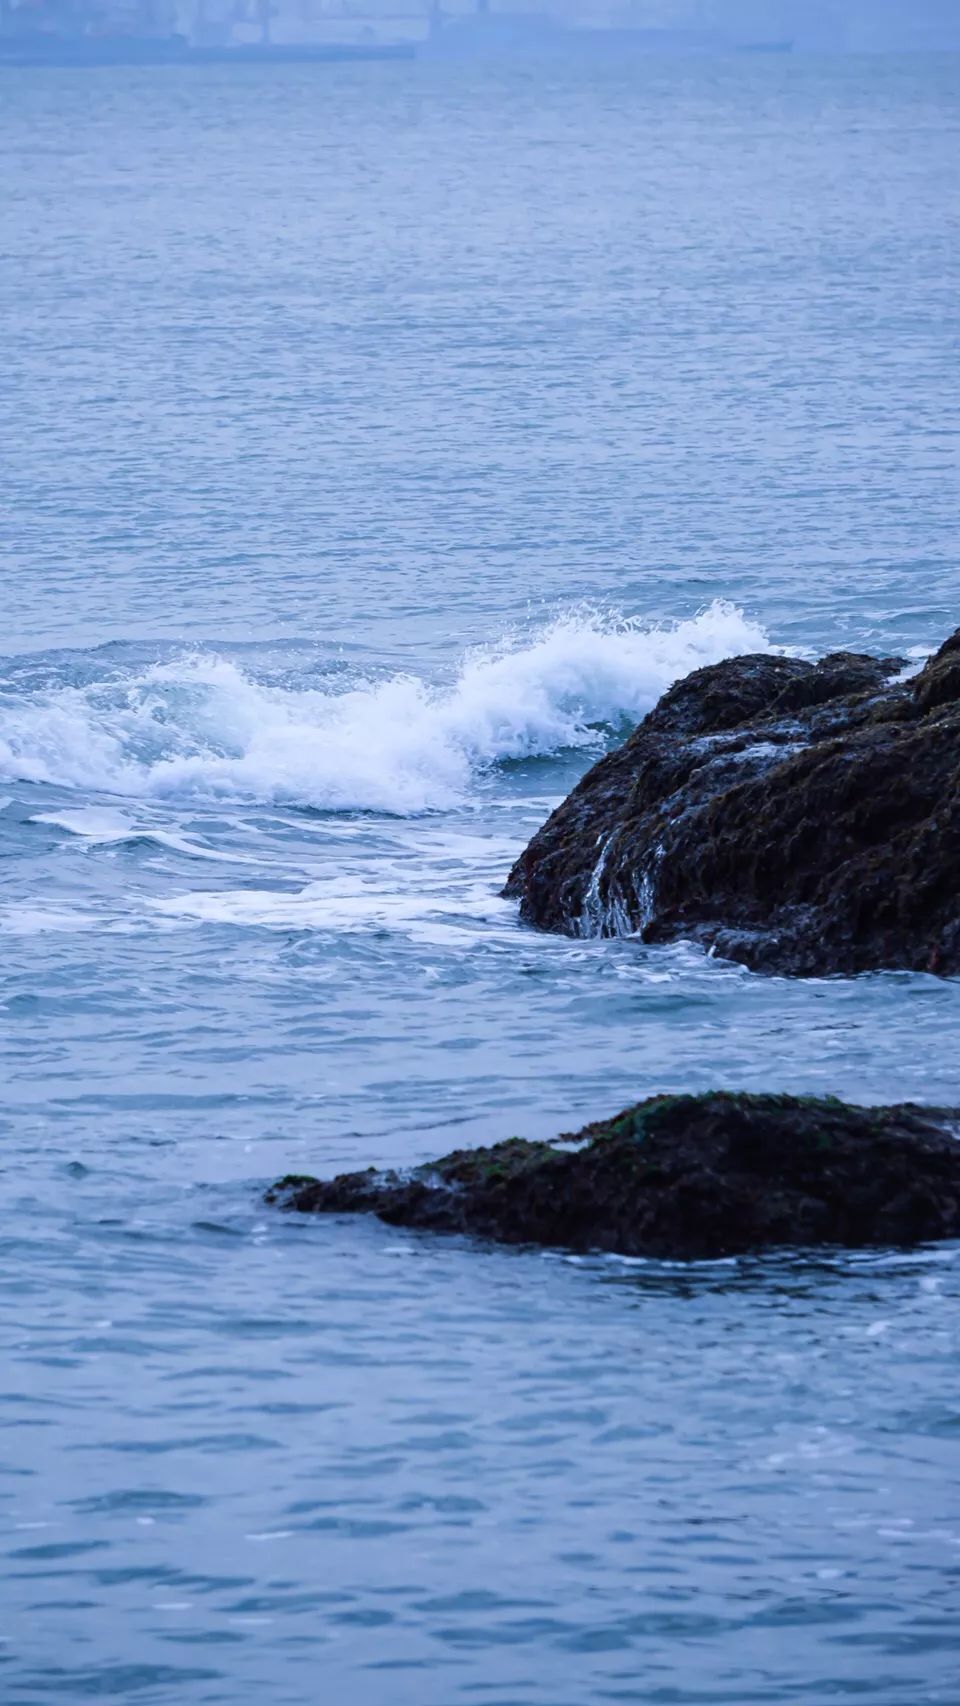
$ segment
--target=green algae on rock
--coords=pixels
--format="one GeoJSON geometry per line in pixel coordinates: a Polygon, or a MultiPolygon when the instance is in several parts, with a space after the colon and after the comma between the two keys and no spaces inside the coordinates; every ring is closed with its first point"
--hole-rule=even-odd
{"type": "Polygon", "coordinates": [[[516,1137],[488,1148],[458,1151],[410,1171],[364,1171],[323,1181],[296,1176],[278,1181],[266,1199],[302,1213],[372,1213],[391,1225],[476,1235],[505,1242],[676,1259],[708,1259],[772,1247],[904,1245],[960,1236],[960,1111],[903,1105],[865,1109],[827,1098],[720,1093],[655,1097],[555,1142],[529,1142],[516,1137]]]}
{"type": "Polygon", "coordinates": [[[537,833],[512,869],[504,893],[519,898],[521,919],[540,928],[584,937],[636,934],[649,943],[687,938],[756,970],[808,976],[896,968],[948,973],[960,971],[960,629],[915,677],[904,680],[905,660],[839,653],[817,663],[765,655],[739,657],[698,670],[674,686],[620,748],[596,763],[537,833]]]}

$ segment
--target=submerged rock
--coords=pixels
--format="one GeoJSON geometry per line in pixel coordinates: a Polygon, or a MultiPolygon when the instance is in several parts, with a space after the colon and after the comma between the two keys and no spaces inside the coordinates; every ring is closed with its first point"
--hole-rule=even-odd
{"type": "Polygon", "coordinates": [[[266,1199],[303,1213],[374,1213],[387,1224],[477,1235],[502,1241],[676,1259],[712,1258],[776,1246],[910,1244],[960,1235],[960,1112],[909,1105],[866,1109],[827,1099],[718,1093],[701,1096],[657,1096],[555,1143],[512,1139],[489,1148],[460,1151],[406,1173],[365,1171],[325,1181],[290,1176],[273,1187],[266,1199]]]}
{"type": "Polygon", "coordinates": [[[536,835],[511,872],[504,894],[519,897],[522,919],[541,928],[585,937],[637,933],[650,943],[687,938],[758,970],[806,975],[896,967],[950,973],[960,970],[960,629],[915,677],[904,681],[905,660],[839,653],[811,663],[766,655],[740,657],[698,670],[672,688],[621,747],[596,763],[536,835]]]}

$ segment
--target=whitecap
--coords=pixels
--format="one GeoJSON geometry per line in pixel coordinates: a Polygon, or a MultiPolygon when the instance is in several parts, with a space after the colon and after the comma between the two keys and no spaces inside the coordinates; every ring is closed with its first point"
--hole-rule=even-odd
{"type": "Polygon", "coordinates": [[[675,680],[697,667],[731,654],[770,649],[766,634],[728,603],[718,602],[688,621],[652,626],[581,610],[556,621],[538,634],[468,654],[452,684],[433,686],[410,674],[317,685],[266,683],[227,657],[208,652],[194,653],[94,685],[47,690],[6,704],[0,716],[0,776],[139,800],[204,799],[280,803],[332,811],[366,810],[403,816],[462,805],[474,777],[494,764],[600,745],[603,731],[637,721],[675,680]]]}

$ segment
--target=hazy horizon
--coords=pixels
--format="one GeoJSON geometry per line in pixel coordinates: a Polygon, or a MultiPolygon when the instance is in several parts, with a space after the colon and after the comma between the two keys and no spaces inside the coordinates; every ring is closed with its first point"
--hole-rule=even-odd
{"type": "MultiPolygon", "coordinates": [[[[462,18],[482,9],[498,15],[537,15],[576,26],[621,27],[698,35],[702,46],[791,44],[796,52],[885,52],[960,49],[960,7],[951,0],[916,0],[909,6],[902,0],[485,0],[440,0],[439,11],[449,19],[462,18]]],[[[11,0],[0,18],[0,27],[71,33],[79,26],[95,33],[123,33],[146,26],[151,34],[172,29],[217,40],[225,27],[234,40],[256,39],[267,31],[277,40],[295,41],[351,34],[374,40],[415,38],[425,33],[427,16],[436,11],[430,0],[276,0],[237,5],[231,0],[11,0]]],[[[499,47],[508,52],[511,42],[498,38],[499,47]]]]}

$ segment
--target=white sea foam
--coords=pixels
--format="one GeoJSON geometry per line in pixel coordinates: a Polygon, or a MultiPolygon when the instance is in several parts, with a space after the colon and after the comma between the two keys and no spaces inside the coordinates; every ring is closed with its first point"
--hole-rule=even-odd
{"type": "Polygon", "coordinates": [[[128,840],[135,832],[135,823],[121,811],[108,808],[85,807],[58,812],[39,813],[29,819],[30,822],[58,828],[81,839],[85,844],[104,845],[128,840]]]}
{"type": "Polygon", "coordinates": [[[318,880],[293,893],[251,889],[188,893],[151,901],[152,909],[164,919],[285,930],[306,929],[345,934],[396,934],[435,944],[475,940],[477,923],[485,925],[484,941],[491,941],[491,926],[513,936],[516,910],[499,896],[491,883],[478,881],[450,885],[451,892],[419,893],[392,888],[386,881],[349,877],[318,880]]]}
{"type": "Polygon", "coordinates": [[[103,921],[99,912],[28,902],[16,904],[0,909],[0,934],[26,937],[43,934],[73,934],[101,928],[103,921]]]}
{"type": "Polygon", "coordinates": [[[248,856],[210,847],[188,836],[130,818],[122,812],[99,807],[86,807],[73,810],[37,814],[28,821],[58,828],[79,838],[87,846],[101,846],[148,841],[160,847],[196,858],[231,864],[258,865],[262,862],[248,856]]]}
{"type": "Polygon", "coordinates": [[[109,683],[48,691],[5,706],[0,716],[0,776],[138,799],[204,798],[280,802],[329,810],[376,810],[403,815],[453,806],[466,796],[472,775],[497,762],[540,756],[596,743],[598,728],[640,718],[672,682],[696,667],[735,653],[770,649],[765,633],[729,604],[719,602],[689,621],[652,627],[582,612],[555,622],[535,638],[469,654],[453,684],[435,688],[410,675],[356,682],[352,687],[263,684],[227,658],[208,652],[189,655],[109,683]]]}
{"type": "Polygon", "coordinates": [[[420,823],[404,825],[392,842],[378,832],[376,855],[333,873],[317,863],[312,881],[283,889],[246,884],[241,888],[192,889],[186,892],[149,898],[146,905],[155,918],[165,922],[219,924],[282,930],[316,930],[342,934],[399,935],[433,944],[475,941],[480,926],[486,944],[515,936],[516,908],[500,896],[504,873],[520,849],[516,841],[500,837],[481,837],[448,829],[437,832],[420,823]]]}

